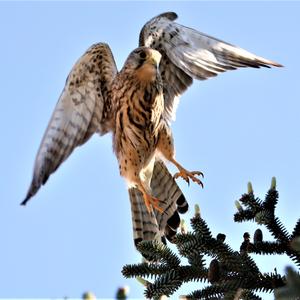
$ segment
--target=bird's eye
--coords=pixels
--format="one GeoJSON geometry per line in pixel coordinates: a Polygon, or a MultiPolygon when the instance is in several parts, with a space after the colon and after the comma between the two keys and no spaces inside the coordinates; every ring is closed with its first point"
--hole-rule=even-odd
{"type": "Polygon", "coordinates": [[[145,59],[146,57],[146,53],[143,51],[140,52],[140,57],[141,59],[145,59]]]}

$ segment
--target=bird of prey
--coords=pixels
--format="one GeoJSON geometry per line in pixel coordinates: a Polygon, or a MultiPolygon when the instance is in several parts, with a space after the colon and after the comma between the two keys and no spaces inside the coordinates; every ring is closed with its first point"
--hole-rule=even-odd
{"type": "Polygon", "coordinates": [[[278,63],[255,55],[238,47],[174,22],[177,17],[175,12],[167,12],[154,17],[143,26],[139,38],[139,47],[130,53],[122,69],[118,72],[110,47],[104,43],[98,43],[91,46],[75,64],[67,78],[65,86],[59,99],[42,140],[36,157],[32,181],[27,196],[21,204],[25,205],[30,198],[35,195],[48,178],[68,157],[76,147],[83,144],[95,133],[102,135],[111,132],[113,139],[113,148],[119,164],[120,175],[127,181],[132,214],[134,243],[138,244],[141,240],[166,239],[172,241],[180,222],[179,213],[187,212],[188,206],[187,201],[174,179],[181,177],[188,182],[191,180],[202,185],[199,175],[203,173],[196,171],[189,171],[175,160],[174,151],[174,143],[170,125],[175,116],[176,107],[180,96],[192,83],[193,79],[204,80],[215,76],[226,71],[244,67],[256,68],[273,66],[280,67],[278,63]],[[165,165],[166,160],[172,163],[178,168],[178,173],[172,176],[165,165]]]}

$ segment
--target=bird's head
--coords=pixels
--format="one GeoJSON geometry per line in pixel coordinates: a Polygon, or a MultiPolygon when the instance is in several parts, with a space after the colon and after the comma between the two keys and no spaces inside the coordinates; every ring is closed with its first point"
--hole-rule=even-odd
{"type": "Polygon", "coordinates": [[[139,47],[132,51],[129,55],[124,65],[124,68],[131,71],[137,76],[139,80],[144,81],[153,81],[155,80],[158,68],[161,58],[161,54],[157,51],[153,49],[146,47],[139,47]]]}

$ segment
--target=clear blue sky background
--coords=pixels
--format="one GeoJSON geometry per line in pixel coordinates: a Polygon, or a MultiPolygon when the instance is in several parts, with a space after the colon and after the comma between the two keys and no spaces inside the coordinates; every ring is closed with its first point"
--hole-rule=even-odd
{"type": "MultiPolygon", "coordinates": [[[[130,285],[132,297],[141,297],[144,289],[134,280],[126,280],[120,275],[123,264],[137,262],[141,259],[133,247],[130,210],[125,183],[118,173],[117,163],[112,151],[111,136],[99,137],[95,136],[83,147],[77,149],[25,208],[19,206],[27,191],[31,179],[34,160],[41,138],[69,71],[76,60],[92,43],[104,41],[110,44],[119,69],[127,56],[137,45],[139,31],[146,21],[159,13],[170,10],[179,13],[179,22],[242,47],[257,54],[284,64],[285,69],[245,69],[228,73],[204,82],[197,82],[183,95],[173,127],[178,159],[186,168],[202,170],[205,174],[204,190],[193,184],[189,187],[180,181],[181,186],[192,207],[196,203],[200,204],[203,217],[207,220],[214,235],[220,232],[227,234],[227,241],[238,251],[244,231],[254,232],[256,224],[234,224],[233,217],[235,210],[234,202],[246,189],[247,182],[252,181],[256,195],[263,197],[269,187],[272,175],[277,177],[280,196],[277,212],[290,231],[300,216],[299,185],[300,154],[299,55],[300,51],[299,36],[300,2],[171,2],[0,2],[0,78],[1,100],[0,217],[0,297],[80,297],[83,291],[92,290],[99,298],[114,297],[117,286],[130,285]]],[[[287,257],[264,257],[257,260],[264,271],[272,271],[275,265],[280,273],[290,261],[287,257]]],[[[178,294],[192,291],[187,284],[178,294]]]]}

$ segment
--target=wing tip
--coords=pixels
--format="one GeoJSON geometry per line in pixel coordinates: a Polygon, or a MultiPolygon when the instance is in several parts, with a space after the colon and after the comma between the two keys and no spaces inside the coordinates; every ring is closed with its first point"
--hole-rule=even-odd
{"type": "Polygon", "coordinates": [[[285,66],[281,64],[273,61],[271,61],[270,65],[276,67],[280,67],[281,68],[285,66]]]}
{"type": "Polygon", "coordinates": [[[283,67],[285,66],[281,64],[271,60],[267,60],[267,59],[262,58],[257,61],[260,63],[262,63],[262,66],[270,68],[271,67],[283,67]]]}
{"type": "Polygon", "coordinates": [[[36,194],[40,186],[37,186],[32,183],[29,189],[25,198],[20,204],[22,206],[26,206],[27,202],[36,194]]]}
{"type": "Polygon", "coordinates": [[[26,198],[19,204],[22,206],[26,206],[27,203],[30,199],[32,197],[31,194],[27,194],[26,198]]]}

